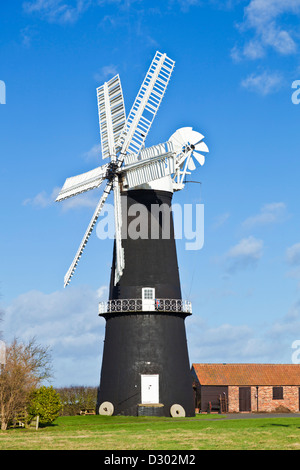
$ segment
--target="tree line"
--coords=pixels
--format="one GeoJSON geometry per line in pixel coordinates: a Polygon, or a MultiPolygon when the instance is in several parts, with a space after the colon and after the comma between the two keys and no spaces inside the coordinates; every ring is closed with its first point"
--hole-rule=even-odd
{"type": "Polygon", "coordinates": [[[87,410],[92,411],[96,411],[97,391],[97,387],[85,386],[71,386],[69,387],[57,388],[55,389],[59,395],[61,400],[62,406],[60,413],[61,416],[72,416],[80,414],[80,412],[87,410]]]}

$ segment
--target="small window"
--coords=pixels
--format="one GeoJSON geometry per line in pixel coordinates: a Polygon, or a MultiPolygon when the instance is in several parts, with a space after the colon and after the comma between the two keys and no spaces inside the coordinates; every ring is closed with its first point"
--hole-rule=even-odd
{"type": "Polygon", "coordinates": [[[278,400],[283,399],[283,387],[273,387],[273,400],[278,400]]]}
{"type": "Polygon", "coordinates": [[[143,288],[143,299],[152,299],[150,300],[154,299],[154,289],[152,288],[143,288]]]}

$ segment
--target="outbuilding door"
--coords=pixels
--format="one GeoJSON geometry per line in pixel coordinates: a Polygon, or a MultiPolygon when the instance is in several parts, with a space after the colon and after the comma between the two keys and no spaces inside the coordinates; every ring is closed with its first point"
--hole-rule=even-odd
{"type": "Polygon", "coordinates": [[[239,411],[242,412],[250,412],[251,410],[251,387],[239,387],[239,411]]]}

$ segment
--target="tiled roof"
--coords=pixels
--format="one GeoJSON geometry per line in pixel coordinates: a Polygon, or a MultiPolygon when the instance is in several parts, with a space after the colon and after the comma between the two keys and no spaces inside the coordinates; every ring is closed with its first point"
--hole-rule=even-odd
{"type": "Polygon", "coordinates": [[[300,364],[223,364],[192,364],[192,370],[194,370],[198,380],[201,385],[226,385],[249,386],[253,385],[264,386],[273,386],[296,385],[300,387],[300,364]]]}

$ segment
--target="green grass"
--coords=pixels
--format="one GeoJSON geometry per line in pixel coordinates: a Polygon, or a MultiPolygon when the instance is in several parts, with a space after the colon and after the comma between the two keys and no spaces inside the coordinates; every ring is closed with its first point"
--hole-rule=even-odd
{"type": "Polygon", "coordinates": [[[9,429],[5,431],[0,431],[0,450],[100,450],[196,450],[200,449],[241,450],[245,449],[254,450],[300,450],[300,418],[291,417],[240,419],[219,419],[221,415],[198,415],[194,418],[121,417],[87,416],[59,417],[52,426],[41,428],[37,431],[33,429],[9,429]]]}

